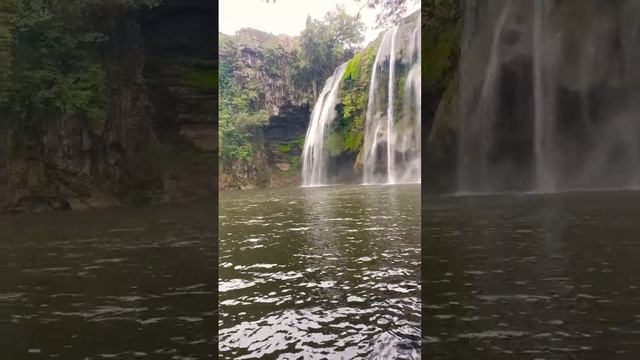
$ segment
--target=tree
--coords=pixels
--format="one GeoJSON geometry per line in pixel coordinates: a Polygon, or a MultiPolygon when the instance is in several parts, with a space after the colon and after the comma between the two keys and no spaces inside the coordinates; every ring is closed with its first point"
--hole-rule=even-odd
{"type": "Polygon", "coordinates": [[[269,116],[264,107],[263,101],[264,95],[260,84],[252,82],[245,82],[239,84],[236,76],[241,66],[239,62],[239,49],[232,36],[220,36],[219,61],[219,110],[218,114],[219,128],[219,153],[220,167],[225,168],[231,166],[237,161],[248,163],[252,160],[253,152],[252,140],[257,128],[269,121],[269,116]]]}
{"type": "MultiPolygon", "coordinates": [[[[294,49],[284,48],[276,42],[272,44],[266,43],[257,50],[256,56],[262,60],[262,70],[270,77],[282,77],[287,83],[292,72],[293,81],[298,89],[308,89],[312,86],[317,97],[317,84],[327,78],[339,64],[351,57],[353,51],[363,40],[364,25],[354,17],[347,14],[343,8],[338,7],[325,15],[323,19],[315,19],[307,18],[306,26],[299,39],[298,46],[294,49]],[[282,57],[287,57],[286,71],[282,71],[283,66],[280,61],[282,57]]],[[[266,110],[263,84],[243,74],[241,50],[234,36],[219,35],[219,134],[220,164],[224,170],[238,163],[248,164],[252,161],[254,153],[253,145],[261,127],[269,121],[269,115],[266,110]]]]}
{"type": "Polygon", "coordinates": [[[0,0],[0,106],[8,101],[12,58],[11,48],[12,50],[12,28],[11,30],[12,17],[11,8],[8,0],[0,0]]]}
{"type": "Polygon", "coordinates": [[[327,13],[323,20],[312,19],[308,15],[306,25],[300,37],[300,76],[312,84],[315,99],[317,97],[317,88],[318,82],[328,78],[339,64],[345,61],[352,54],[355,47],[363,41],[365,27],[363,23],[355,17],[348,15],[342,6],[327,13]]]}
{"type": "Polygon", "coordinates": [[[426,18],[426,25],[431,25],[435,22],[457,22],[460,16],[460,0],[428,0],[423,9],[423,14],[426,18]]]}
{"type": "Polygon", "coordinates": [[[47,0],[0,0],[0,84],[0,104],[4,98],[17,118],[29,118],[22,115],[32,111],[56,112],[65,115],[77,115],[87,118],[104,116],[102,109],[104,100],[103,89],[105,85],[104,66],[100,51],[108,35],[101,32],[98,28],[105,7],[117,7],[124,10],[156,5],[159,0],[70,0],[62,2],[47,0]]]}
{"type": "MultiPolygon", "coordinates": [[[[361,10],[367,7],[373,9],[380,9],[380,13],[376,15],[377,28],[385,28],[397,23],[406,15],[405,13],[407,9],[407,2],[412,1],[416,2],[419,0],[365,0],[361,10]]],[[[428,7],[430,3],[438,2],[438,0],[427,0],[428,7]]],[[[354,0],[358,2],[363,0],[354,0]]]]}
{"type": "Polygon", "coordinates": [[[90,122],[106,120],[106,111],[107,65],[111,60],[104,55],[109,34],[106,27],[101,25],[117,22],[130,10],[157,5],[159,0],[0,0],[0,156],[1,161],[7,160],[2,153],[8,148],[14,155],[20,148],[25,139],[37,133],[43,122],[53,119],[76,119],[90,122]]]}

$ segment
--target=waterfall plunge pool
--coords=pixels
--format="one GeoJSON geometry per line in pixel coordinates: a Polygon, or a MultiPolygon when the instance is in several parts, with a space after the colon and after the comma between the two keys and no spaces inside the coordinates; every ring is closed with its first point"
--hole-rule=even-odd
{"type": "Polygon", "coordinates": [[[339,186],[331,186],[233,192],[223,193],[220,200],[220,352],[225,359],[259,358],[266,359],[289,358],[321,359],[330,358],[391,358],[420,359],[420,185],[368,186],[339,186]]]}
{"type": "Polygon", "coordinates": [[[640,224],[640,191],[597,191],[530,195],[516,194],[498,194],[478,196],[435,196],[426,198],[423,205],[424,223],[422,250],[422,263],[424,268],[423,333],[424,349],[432,359],[492,359],[504,357],[521,359],[554,358],[603,359],[610,358],[631,358],[640,351],[637,335],[640,331],[640,224]]]}

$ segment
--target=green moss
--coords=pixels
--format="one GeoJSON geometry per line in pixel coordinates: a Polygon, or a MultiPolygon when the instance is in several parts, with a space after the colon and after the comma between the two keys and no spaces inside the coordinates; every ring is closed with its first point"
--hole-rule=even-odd
{"type": "Polygon", "coordinates": [[[292,155],[287,158],[290,165],[289,169],[285,171],[278,171],[273,174],[277,174],[280,178],[286,178],[298,175],[300,172],[302,168],[302,161],[300,156],[292,155]]]}
{"type": "Polygon", "coordinates": [[[300,156],[292,156],[288,158],[291,163],[291,165],[292,165],[290,170],[294,172],[294,173],[298,173],[302,168],[302,160],[300,156]]]}
{"type": "Polygon", "coordinates": [[[347,63],[342,79],[342,82],[351,81],[358,81],[360,78],[361,67],[362,53],[356,53],[352,59],[347,63]]]}
{"type": "Polygon", "coordinates": [[[306,139],[305,136],[302,137],[292,142],[294,144],[298,147],[298,149],[302,150],[304,147],[304,143],[306,139]]]}
{"type": "Polygon", "coordinates": [[[430,91],[438,93],[443,92],[452,79],[456,69],[459,55],[459,49],[460,45],[459,41],[461,29],[460,18],[460,11],[457,2],[446,0],[440,6],[428,9],[426,16],[428,20],[424,26],[422,33],[423,35],[423,43],[429,46],[422,46],[422,57],[423,87],[430,91]]]}
{"type": "Polygon", "coordinates": [[[332,132],[329,136],[328,140],[327,141],[328,148],[330,155],[334,157],[339,155],[344,152],[344,145],[341,134],[340,134],[336,132],[332,132]]]}
{"type": "Polygon", "coordinates": [[[278,143],[277,146],[278,151],[282,153],[288,153],[290,152],[292,148],[292,144],[290,143],[278,143]]]}
{"type": "Polygon", "coordinates": [[[375,58],[377,51],[377,44],[374,44],[355,55],[347,64],[342,80],[342,84],[338,102],[338,116],[332,127],[328,142],[329,150],[331,156],[337,156],[346,152],[351,152],[355,153],[359,152],[363,144],[365,122],[368,99],[368,88],[375,58]]]}
{"type": "Polygon", "coordinates": [[[197,69],[192,69],[186,72],[183,77],[183,83],[188,86],[196,89],[200,91],[209,92],[215,91],[218,86],[218,73],[217,69],[213,68],[195,68],[197,69]]]}
{"type": "Polygon", "coordinates": [[[352,131],[348,133],[347,132],[344,143],[344,147],[346,151],[350,151],[355,152],[359,151],[359,150],[363,143],[364,137],[364,132],[352,131]]]}

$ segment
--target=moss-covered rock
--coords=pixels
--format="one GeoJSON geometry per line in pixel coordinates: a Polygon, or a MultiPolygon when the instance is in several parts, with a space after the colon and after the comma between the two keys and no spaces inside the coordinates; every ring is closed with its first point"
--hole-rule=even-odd
{"type": "Polygon", "coordinates": [[[362,170],[357,165],[357,159],[363,148],[366,117],[370,79],[380,40],[378,39],[354,55],[347,64],[341,82],[336,103],[336,119],[334,120],[327,136],[327,142],[328,152],[332,159],[329,160],[331,173],[340,173],[341,181],[349,181],[362,170]]]}
{"type": "Polygon", "coordinates": [[[450,191],[455,185],[455,177],[457,150],[457,131],[459,100],[459,92],[458,73],[461,43],[462,19],[461,15],[460,2],[455,0],[440,0],[432,3],[423,10],[422,53],[422,63],[423,79],[422,90],[423,94],[422,115],[423,122],[422,143],[427,145],[423,149],[425,172],[428,176],[422,179],[427,191],[450,191]]]}

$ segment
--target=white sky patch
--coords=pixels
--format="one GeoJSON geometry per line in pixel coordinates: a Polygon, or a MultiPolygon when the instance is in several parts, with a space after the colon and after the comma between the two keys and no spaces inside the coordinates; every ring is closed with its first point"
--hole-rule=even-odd
{"type": "MultiPolygon", "coordinates": [[[[305,26],[307,15],[319,20],[329,11],[335,9],[337,5],[343,6],[349,15],[356,15],[366,0],[279,0],[267,2],[263,0],[219,0],[219,31],[225,34],[233,34],[241,28],[248,27],[274,34],[284,34],[292,36],[300,35],[305,26]]],[[[361,12],[361,20],[366,26],[364,45],[375,39],[383,29],[376,29],[376,15],[381,10],[364,7],[361,12]]],[[[420,1],[412,0],[407,0],[407,15],[420,8],[420,1]]]]}

